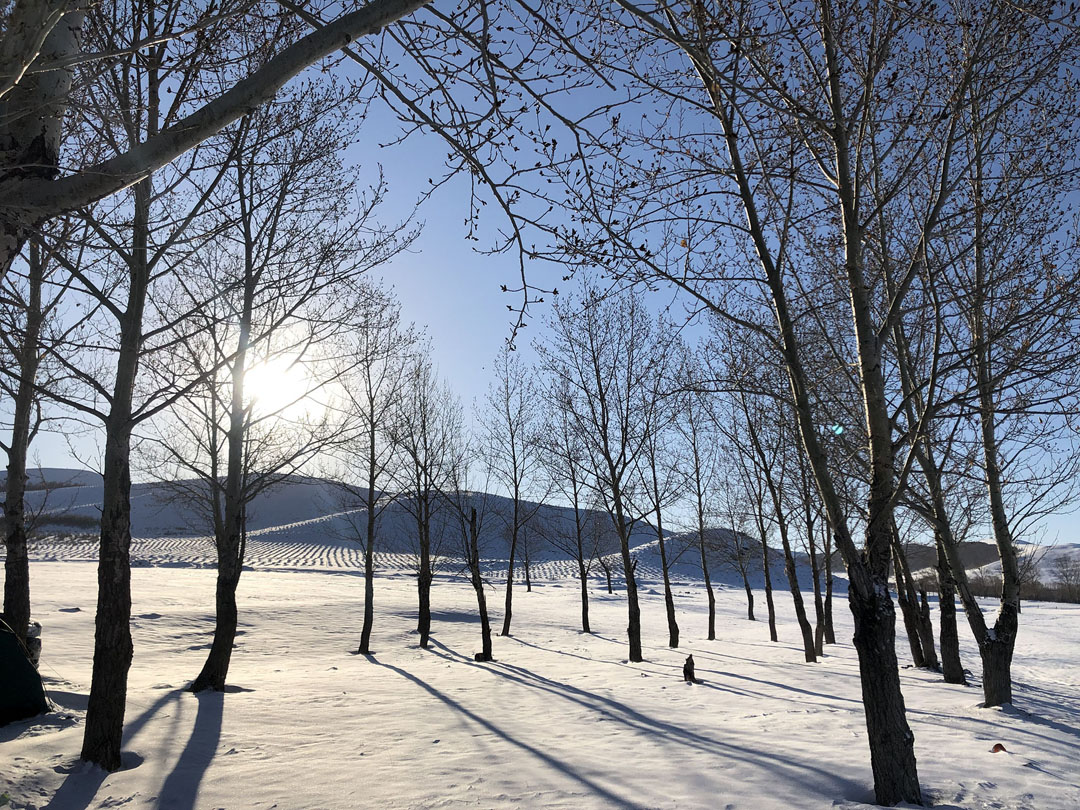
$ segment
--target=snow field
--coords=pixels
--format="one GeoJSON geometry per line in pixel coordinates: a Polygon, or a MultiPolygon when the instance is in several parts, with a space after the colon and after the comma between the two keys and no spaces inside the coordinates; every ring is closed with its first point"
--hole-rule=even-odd
{"type": "MultiPolygon", "coordinates": [[[[354,655],[362,612],[363,579],[353,573],[246,571],[239,588],[241,632],[232,662],[229,693],[194,696],[181,690],[199,669],[211,638],[214,573],[210,569],[147,567],[133,570],[134,660],[130,676],[124,751],[129,768],[109,775],[77,762],[91,669],[96,566],[82,562],[39,562],[31,565],[36,618],[44,625],[43,676],[60,712],[0,729],[0,791],[14,808],[430,808],[829,808],[862,808],[873,796],[849,614],[842,598],[835,605],[839,644],[817,665],[803,664],[789,595],[777,590],[781,643],[768,643],[763,594],[757,593],[759,622],[747,622],[741,588],[718,592],[718,641],[704,642],[706,600],[701,586],[681,584],[675,590],[684,645],[668,650],[661,586],[642,586],[645,663],[626,663],[624,598],[592,588],[591,617],[596,636],[579,633],[578,583],[570,580],[515,589],[514,638],[494,638],[495,663],[474,663],[480,637],[471,587],[442,579],[433,586],[433,647],[421,651],[415,633],[415,580],[402,573],[377,579],[373,658],[354,655]],[[702,685],[682,684],[681,665],[693,653],[702,685]]],[[[1080,618],[1078,606],[1029,604],[1025,606],[1015,666],[1017,710],[981,710],[978,689],[944,685],[934,673],[901,670],[925,794],[937,807],[1060,810],[1080,808],[1080,657],[1075,640],[1080,618]],[[989,753],[999,741],[1008,752],[989,753]]],[[[501,626],[502,588],[488,591],[494,626],[501,626]]],[[[961,628],[966,665],[977,671],[977,659],[961,628]]]]}

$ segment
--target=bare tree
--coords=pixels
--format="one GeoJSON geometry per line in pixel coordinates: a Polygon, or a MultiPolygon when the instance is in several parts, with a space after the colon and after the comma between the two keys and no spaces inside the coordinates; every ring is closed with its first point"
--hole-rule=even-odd
{"type": "Polygon", "coordinates": [[[390,436],[399,456],[394,477],[396,501],[412,518],[416,526],[415,549],[418,593],[418,631],[422,648],[427,648],[431,627],[430,595],[433,577],[445,540],[445,527],[440,519],[446,506],[445,495],[453,487],[455,471],[460,467],[462,420],[461,406],[445,383],[438,380],[435,370],[426,358],[419,356],[413,359],[390,431],[390,436]]]}
{"type": "Polygon", "coordinates": [[[374,555],[379,517],[393,502],[392,494],[382,491],[391,478],[394,447],[387,436],[405,384],[407,364],[418,340],[417,333],[401,324],[400,306],[389,292],[372,288],[361,299],[357,313],[357,329],[345,337],[344,351],[353,367],[342,381],[342,404],[358,425],[358,430],[337,448],[331,478],[350,498],[364,504],[362,526],[351,511],[347,517],[351,536],[363,549],[365,585],[364,616],[358,653],[369,655],[374,609],[374,555]]]}
{"type": "Polygon", "coordinates": [[[701,567],[708,600],[708,619],[707,640],[715,640],[715,596],[709,572],[706,536],[706,505],[716,484],[719,463],[720,443],[717,435],[709,430],[714,421],[710,413],[712,403],[700,380],[702,373],[691,359],[683,370],[685,392],[682,399],[682,418],[675,422],[690,452],[691,475],[690,482],[693,498],[694,521],[701,567]]]}
{"type": "MultiPolygon", "coordinates": [[[[674,560],[665,541],[663,513],[683,497],[687,477],[681,472],[685,462],[672,425],[677,413],[674,391],[677,384],[674,378],[673,366],[683,351],[674,340],[662,336],[653,349],[657,355],[646,360],[653,370],[644,395],[651,406],[642,408],[643,415],[647,418],[637,468],[644,502],[653,518],[664,586],[665,609],[669,636],[668,647],[677,648],[679,643],[679,631],[670,579],[670,565],[674,560]]],[[[659,337],[671,332],[671,325],[660,319],[655,331],[659,337]]]]}
{"type": "MultiPolygon", "coordinates": [[[[480,417],[486,458],[495,481],[510,494],[509,512],[503,516],[509,547],[503,623],[501,635],[509,637],[512,619],[512,603],[515,560],[525,527],[539,508],[543,498],[526,499],[531,489],[535,490],[542,462],[537,441],[540,413],[539,391],[532,381],[531,371],[522,364],[519,356],[506,346],[497,354],[494,365],[494,380],[489,386],[484,410],[480,417]]],[[[526,561],[526,575],[531,591],[531,579],[526,561]]]]}
{"type": "MultiPolygon", "coordinates": [[[[4,352],[0,365],[0,388],[12,401],[10,436],[0,446],[8,458],[4,505],[5,573],[3,617],[18,638],[25,642],[31,612],[29,566],[27,546],[28,523],[25,506],[29,450],[35,437],[47,421],[43,404],[43,390],[55,390],[59,383],[47,369],[43,374],[42,363],[51,349],[75,338],[83,320],[79,318],[67,326],[55,315],[68,285],[56,275],[57,263],[50,255],[54,244],[34,237],[28,245],[25,277],[10,272],[0,293],[3,305],[0,323],[0,349],[4,352]]],[[[72,224],[66,223],[58,243],[72,236],[72,224]]]]}
{"type": "Polygon", "coordinates": [[[1055,556],[1050,566],[1051,573],[1064,591],[1064,597],[1067,601],[1080,602],[1080,555],[1063,553],[1055,556]]]}
{"type": "Polygon", "coordinates": [[[213,529],[218,558],[214,640],[204,666],[189,689],[224,691],[237,625],[236,590],[243,567],[248,506],[255,496],[339,441],[348,428],[338,418],[346,412],[326,398],[355,356],[341,356],[332,341],[358,323],[352,302],[369,294],[355,283],[361,274],[385,260],[397,247],[394,231],[379,229],[371,220],[382,189],[373,189],[368,200],[356,200],[354,175],[335,160],[343,123],[327,112],[342,103],[336,93],[310,93],[302,99],[287,96],[243,119],[232,135],[228,184],[217,209],[225,216],[219,243],[200,257],[190,286],[215,291],[213,304],[189,319],[206,324],[197,335],[181,344],[180,361],[201,370],[205,383],[184,397],[183,412],[160,444],[171,466],[194,476],[213,529]],[[269,392],[250,389],[251,372],[260,368],[283,376],[294,388],[286,397],[268,399],[269,392]]]}
{"type": "MultiPolygon", "coordinates": [[[[103,487],[94,663],[81,757],[112,771],[119,767],[128,673],[132,656],[130,625],[130,462],[133,431],[202,379],[198,372],[179,368],[151,380],[139,375],[141,365],[151,353],[165,349],[194,328],[186,318],[200,304],[187,295],[187,306],[157,306],[170,298],[182,300],[185,292],[172,286],[172,269],[207,243],[212,234],[200,225],[226,169],[213,145],[192,154],[186,163],[158,173],[143,172],[113,187],[129,189],[111,201],[80,212],[91,232],[86,251],[64,267],[74,277],[73,292],[94,302],[102,312],[91,341],[72,357],[58,350],[51,356],[79,378],[84,394],[65,396],[49,391],[52,398],[105,425],[103,487]]],[[[84,153],[97,154],[110,148],[138,152],[180,118],[222,61],[212,57],[225,35],[220,31],[177,50],[169,40],[150,48],[144,57],[116,63],[95,93],[84,89],[72,135],[84,153]]],[[[84,41],[98,49],[131,51],[144,35],[155,41],[172,16],[182,14],[183,0],[128,8],[94,6],[88,15],[84,41]]],[[[67,70],[59,69],[42,74],[60,96],[50,96],[41,121],[47,139],[59,135],[59,122],[50,116],[64,113],[67,100],[67,70]]],[[[4,236],[8,246],[21,241],[29,220],[5,217],[4,236]]],[[[55,172],[58,143],[38,144],[52,168],[43,172],[50,178],[55,172]]],[[[79,38],[66,19],[50,33],[76,44],[79,38]]],[[[0,271],[11,262],[0,244],[0,271]]]]}
{"type": "Polygon", "coordinates": [[[481,651],[474,654],[474,660],[484,662],[493,661],[491,631],[482,568],[482,551],[480,539],[484,520],[489,513],[489,496],[486,485],[479,491],[474,491],[470,485],[470,468],[478,463],[471,448],[465,447],[460,454],[458,465],[454,471],[454,490],[446,494],[456,517],[460,533],[460,547],[476,597],[481,630],[481,651]]]}
{"type": "MultiPolygon", "coordinates": [[[[743,482],[730,481],[716,493],[711,511],[713,521],[718,528],[714,529],[710,544],[712,550],[728,568],[738,573],[742,579],[747,603],[747,620],[756,621],[754,596],[750,577],[754,567],[754,551],[745,541],[744,529],[749,512],[746,496],[749,482],[745,480],[746,468],[738,467],[744,478],[743,482]]],[[[769,577],[767,593],[769,625],[771,639],[775,641],[776,630],[774,606],[772,602],[771,577],[769,577]]],[[[767,528],[765,524],[765,513],[763,508],[759,513],[761,518],[758,527],[762,537],[763,554],[767,556],[767,528]]]]}
{"type": "Polygon", "coordinates": [[[589,457],[591,483],[611,517],[619,542],[628,600],[628,636],[630,661],[642,662],[640,609],[629,538],[638,517],[633,508],[638,483],[634,465],[642,451],[655,403],[649,399],[654,364],[658,356],[654,323],[641,298],[633,293],[606,296],[592,284],[580,298],[561,299],[555,304],[550,336],[538,348],[542,366],[552,379],[552,384],[567,391],[565,405],[589,457]]]}
{"type": "MultiPolygon", "coordinates": [[[[589,532],[591,513],[586,509],[588,469],[585,460],[585,443],[578,435],[569,409],[570,389],[564,384],[558,387],[550,385],[543,389],[545,411],[540,443],[541,456],[554,491],[570,503],[573,523],[555,518],[546,523],[547,541],[569,555],[577,567],[581,593],[581,624],[583,633],[592,633],[589,618],[588,580],[592,564],[597,558],[599,536],[589,532]]],[[[610,573],[608,573],[609,593],[610,589],[610,573]]]]}

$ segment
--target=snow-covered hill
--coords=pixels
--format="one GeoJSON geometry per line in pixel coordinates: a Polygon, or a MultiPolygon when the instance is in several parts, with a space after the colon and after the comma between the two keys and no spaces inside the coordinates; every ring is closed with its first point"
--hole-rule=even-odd
{"type": "MultiPolygon", "coordinates": [[[[294,476],[258,496],[248,509],[247,567],[266,570],[316,569],[358,571],[363,569],[362,545],[356,540],[364,535],[367,514],[356,499],[325,479],[294,476]]],[[[216,559],[208,523],[196,503],[163,482],[134,484],[132,490],[132,559],[135,566],[213,567],[216,559]]],[[[37,489],[27,494],[28,509],[37,514],[31,559],[55,561],[96,559],[97,543],[95,528],[101,512],[102,486],[100,475],[86,472],[49,469],[31,477],[74,484],[52,489],[37,489]]],[[[577,563],[565,549],[566,539],[573,536],[573,511],[567,507],[545,504],[537,509],[516,551],[516,576],[524,580],[527,549],[530,577],[540,580],[559,580],[578,576],[577,563]]],[[[478,492],[466,498],[481,516],[480,545],[486,571],[493,577],[506,573],[509,553],[506,515],[510,513],[510,499],[478,492]]],[[[409,571],[415,566],[413,517],[405,507],[393,503],[382,512],[378,523],[377,560],[381,571],[409,571]]],[[[444,574],[458,574],[463,566],[461,525],[452,509],[445,505],[435,517],[433,539],[441,556],[440,569],[444,574]]],[[[662,569],[655,529],[645,521],[637,523],[630,544],[639,582],[645,585],[662,581],[662,569]]],[[[715,528],[708,535],[710,579],[720,586],[743,587],[742,576],[732,564],[733,533],[715,528]]],[[[695,536],[674,534],[667,537],[670,575],[674,581],[697,582],[703,578],[695,536]]],[[[606,515],[595,514],[589,534],[609,563],[615,583],[623,578],[617,542],[606,515]]],[[[752,588],[765,585],[759,542],[740,536],[752,588]]],[[[780,551],[770,549],[772,575],[776,588],[787,588],[780,551]]],[[[797,555],[800,582],[809,589],[810,571],[804,555],[797,555]]],[[[602,567],[594,561],[590,574],[595,578],[604,578],[602,567]]]]}
{"type": "MultiPolygon", "coordinates": [[[[1070,559],[1080,561],[1080,543],[1061,543],[1044,546],[1021,542],[1018,546],[1021,568],[1033,569],[1037,579],[1044,583],[1052,583],[1056,581],[1058,568],[1063,560],[1070,559]]],[[[994,577],[1001,577],[1001,561],[996,561],[976,569],[973,573],[994,577]]]]}

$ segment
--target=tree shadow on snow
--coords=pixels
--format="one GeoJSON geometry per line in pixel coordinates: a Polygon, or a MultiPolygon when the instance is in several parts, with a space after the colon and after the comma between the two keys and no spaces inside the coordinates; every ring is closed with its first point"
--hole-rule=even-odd
{"type": "Polygon", "coordinates": [[[476,662],[440,644],[435,644],[446,652],[434,651],[441,657],[483,669],[526,687],[545,692],[581,706],[646,735],[659,735],[671,742],[728,760],[735,759],[752,766],[769,770],[781,775],[801,781],[800,777],[812,776],[818,779],[824,795],[840,795],[851,798],[865,798],[867,790],[865,785],[840,777],[836,773],[808,763],[796,762],[758,747],[747,747],[728,742],[649,716],[615,699],[539,675],[529,670],[503,662],[482,663],[476,662]]]}
{"type": "Polygon", "coordinates": [[[204,691],[193,696],[198,702],[197,714],[191,734],[173,769],[165,780],[158,797],[157,807],[163,810],[195,810],[201,782],[216,753],[221,735],[223,720],[224,692],[204,691]]]}
{"type": "Polygon", "coordinates": [[[179,687],[165,692],[149,707],[133,721],[125,724],[124,731],[124,745],[128,744],[151,719],[155,716],[168,704],[176,700],[184,693],[179,687]]]}
{"type": "Polygon", "coordinates": [[[583,775],[567,763],[540,749],[514,737],[488,720],[482,717],[420,678],[398,667],[377,660],[372,656],[372,662],[393,672],[418,686],[463,716],[514,746],[531,755],[553,769],[562,773],[581,784],[595,795],[614,807],[635,808],[634,803],[621,797],[594,781],[583,775]]]}
{"type": "MultiPolygon", "coordinates": [[[[855,699],[847,698],[832,694],[817,692],[776,681],[760,679],[723,670],[700,669],[699,673],[711,674],[772,687],[811,697],[820,698],[827,701],[844,702],[853,704],[861,709],[861,702],[855,699]]],[[[602,661],[572,652],[545,647],[514,637],[514,641],[524,646],[547,652],[576,658],[593,663],[607,663],[617,666],[627,667],[641,672],[641,664],[629,664],[618,661],[602,661]]],[[[706,681],[698,685],[751,698],[782,699],[782,695],[773,695],[744,688],[736,688],[730,685],[724,685],[711,681],[706,681]]],[[[660,663],[674,676],[678,677],[680,665],[667,665],[660,663]]],[[[694,654],[702,658],[709,658],[708,654],[695,649],[694,654]]],[[[662,675],[667,673],[653,671],[653,674],[662,675]]]]}
{"type": "Polygon", "coordinates": [[[1064,714],[1070,717],[1077,716],[1077,703],[1075,695],[1048,689],[1022,682],[1014,682],[1014,695],[1021,698],[1021,706],[1009,706],[1005,711],[1029,722],[1046,727],[1071,736],[1080,740],[1080,729],[1061,721],[1051,716],[1064,714]]]}
{"type": "Polygon", "coordinates": [[[84,810],[90,806],[98,790],[108,775],[102,768],[85,763],[80,763],[75,765],[69,770],[63,783],[45,807],[45,810],[84,810]]]}
{"type": "MultiPolygon", "coordinates": [[[[64,781],[46,806],[44,810],[84,810],[91,805],[99,789],[109,775],[105,770],[86,762],[76,761],[68,766],[58,766],[55,771],[66,774],[64,781]]],[[[125,747],[148,721],[156,715],[169,703],[178,698],[183,690],[175,689],[165,693],[133,721],[125,725],[123,739],[125,747]]],[[[52,689],[49,695],[62,706],[84,710],[88,697],[79,693],[71,693],[52,689]]],[[[122,754],[122,770],[138,767],[143,759],[136,753],[125,750],[122,754]]],[[[70,725],[71,721],[64,717],[65,724],[70,725]]]]}

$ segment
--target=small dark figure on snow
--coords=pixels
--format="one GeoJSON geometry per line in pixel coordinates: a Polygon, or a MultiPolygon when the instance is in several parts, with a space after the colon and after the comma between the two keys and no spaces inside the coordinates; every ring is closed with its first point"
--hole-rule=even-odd
{"type": "Polygon", "coordinates": [[[688,655],[683,667],[683,675],[685,683],[697,684],[702,682],[695,677],[695,663],[692,655],[688,655]]]}

